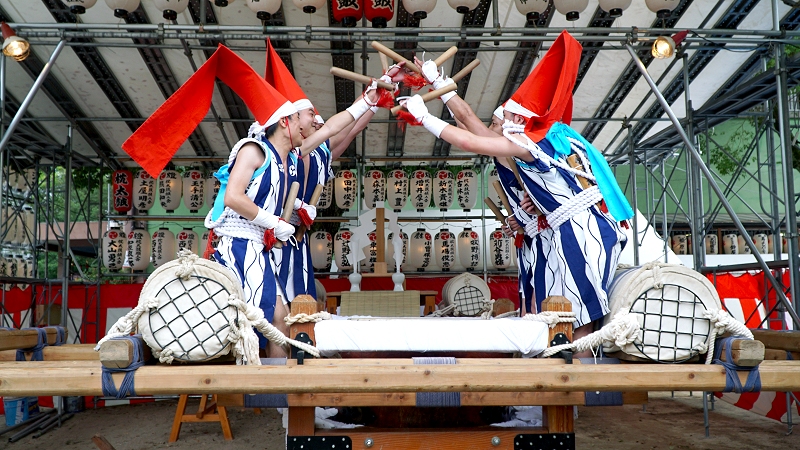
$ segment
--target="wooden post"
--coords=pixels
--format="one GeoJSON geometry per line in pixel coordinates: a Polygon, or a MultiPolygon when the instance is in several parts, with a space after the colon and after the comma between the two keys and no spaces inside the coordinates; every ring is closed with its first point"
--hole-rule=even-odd
{"type": "MultiPolygon", "coordinates": [[[[765,358],[765,348],[763,343],[757,340],[743,339],[737,339],[732,341],[731,346],[731,355],[734,364],[744,367],[754,367],[759,365],[765,358]]],[[[721,354],[721,360],[727,362],[725,345],[722,345],[721,354]]]]}
{"type": "Polygon", "coordinates": [[[769,349],[773,349],[782,350],[790,352],[800,352],[800,331],[788,331],[766,330],[751,330],[755,339],[760,341],[769,349]]]}
{"type": "MultiPolygon", "coordinates": [[[[550,433],[574,433],[574,406],[546,406],[543,411],[546,418],[546,423],[550,433]]],[[[545,299],[542,304],[542,311],[548,311],[567,312],[572,311],[572,307],[571,303],[567,298],[560,296],[552,296],[545,299]]],[[[572,323],[559,323],[554,327],[549,329],[549,343],[559,333],[564,333],[571,342],[573,338],[573,328],[572,323]]]]}
{"type": "MultiPolygon", "coordinates": [[[[288,409],[288,436],[313,436],[315,431],[315,407],[290,407],[288,409]]],[[[298,295],[291,304],[291,315],[306,314],[310,315],[316,313],[316,299],[308,295],[298,295]]],[[[314,323],[310,322],[308,323],[296,323],[291,326],[289,335],[293,340],[301,332],[307,333],[315,344],[314,323]]]]}
{"type": "Polygon", "coordinates": [[[380,273],[387,274],[385,254],[385,246],[386,242],[385,235],[385,212],[384,207],[380,206],[376,208],[376,216],[375,220],[376,230],[376,260],[373,272],[377,274],[380,273]]]}
{"type": "MultiPolygon", "coordinates": [[[[102,365],[108,368],[128,368],[133,361],[134,351],[134,345],[130,340],[124,339],[111,339],[101,344],[99,352],[99,358],[102,365]]],[[[143,353],[143,358],[145,362],[152,358],[151,349],[143,340],[140,335],[138,337],[143,353]]]]}

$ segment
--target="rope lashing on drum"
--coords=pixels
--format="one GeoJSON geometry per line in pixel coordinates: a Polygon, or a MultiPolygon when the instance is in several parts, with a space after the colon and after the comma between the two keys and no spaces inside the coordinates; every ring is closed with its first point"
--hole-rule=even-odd
{"type": "Polygon", "coordinates": [[[558,323],[574,323],[576,315],[574,312],[569,311],[543,311],[537,314],[527,314],[521,318],[525,320],[541,322],[547,324],[550,328],[554,328],[558,323]]]}
{"type": "Polygon", "coordinates": [[[286,324],[291,326],[296,323],[317,323],[323,320],[328,320],[332,318],[331,314],[325,311],[321,311],[316,313],[310,314],[301,313],[296,315],[288,315],[284,320],[286,324]]]}
{"type": "Polygon", "coordinates": [[[43,348],[47,346],[47,332],[45,328],[25,328],[21,330],[36,330],[38,334],[37,337],[37,344],[31,348],[23,349],[18,349],[16,353],[16,361],[26,361],[25,353],[29,352],[32,353],[31,361],[43,361],[43,348]]]}
{"type": "Polygon", "coordinates": [[[453,315],[455,311],[456,307],[456,305],[452,304],[454,305],[450,305],[438,310],[436,310],[427,316],[428,317],[441,317],[453,315]]]}
{"type": "Polygon", "coordinates": [[[133,356],[130,365],[124,368],[110,368],[103,365],[102,369],[101,384],[103,395],[107,397],[113,397],[118,399],[122,399],[128,396],[135,396],[134,371],[143,365],[144,361],[141,335],[131,336],[118,337],[114,340],[125,340],[130,341],[133,349],[133,356]],[[111,375],[114,373],[125,373],[123,380],[118,390],[111,375]]]}
{"type": "Polygon", "coordinates": [[[540,357],[549,357],[563,350],[571,350],[575,352],[581,352],[594,349],[600,346],[604,341],[611,341],[616,343],[616,345],[621,347],[640,339],[640,325],[634,314],[622,313],[614,317],[611,322],[602,327],[601,329],[582,338],[578,339],[571,343],[548,347],[545,351],[541,353],[540,357]]]}
{"type": "Polygon", "coordinates": [[[754,339],[752,332],[743,324],[734,319],[727,311],[721,310],[707,310],[702,315],[711,322],[712,328],[705,346],[702,345],[696,346],[699,353],[707,353],[706,364],[710,364],[715,354],[715,348],[717,335],[721,335],[727,331],[736,336],[740,336],[744,339],[754,339]]]}
{"type": "Polygon", "coordinates": [[[750,367],[744,367],[733,363],[732,349],[734,340],[746,338],[746,336],[731,336],[720,340],[722,345],[716,349],[712,356],[714,356],[713,363],[721,365],[724,367],[726,375],[726,386],[722,392],[732,392],[736,393],[749,392],[757,392],[761,390],[761,385],[760,374],[758,366],[750,367]],[[743,387],[740,380],[737,371],[744,370],[748,371],[748,376],[743,387]],[[725,353],[726,361],[722,361],[721,355],[723,345],[725,348],[725,353]]]}
{"type": "Polygon", "coordinates": [[[154,298],[140,298],[138,305],[125,315],[119,319],[109,330],[106,335],[98,343],[94,348],[95,351],[99,351],[102,344],[108,340],[131,335],[134,331],[137,323],[142,314],[158,306],[158,299],[154,298]]]}
{"type": "Polygon", "coordinates": [[[495,300],[491,299],[489,300],[483,300],[481,309],[479,313],[481,318],[485,320],[491,319],[495,300]]]}

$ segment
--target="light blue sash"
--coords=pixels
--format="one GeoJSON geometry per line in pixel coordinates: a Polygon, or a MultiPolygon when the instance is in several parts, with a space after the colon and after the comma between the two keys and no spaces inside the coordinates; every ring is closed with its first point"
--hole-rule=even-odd
{"type": "MultiPolygon", "coordinates": [[[[220,188],[214,203],[212,212],[211,221],[217,221],[223,212],[225,207],[224,202],[224,198],[230,174],[229,171],[229,164],[225,164],[217,171],[213,174],[220,182],[220,188]]],[[[271,161],[271,152],[268,148],[265,152],[265,161],[263,165],[256,170],[251,178],[252,181],[266,171],[271,161]]]]}

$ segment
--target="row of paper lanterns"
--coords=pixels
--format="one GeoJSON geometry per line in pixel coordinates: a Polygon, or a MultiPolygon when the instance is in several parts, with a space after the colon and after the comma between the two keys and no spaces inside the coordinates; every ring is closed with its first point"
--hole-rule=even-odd
{"type": "Polygon", "coordinates": [[[9,206],[3,206],[3,223],[0,229],[0,233],[3,237],[3,243],[7,244],[27,246],[32,245],[33,232],[36,225],[34,209],[32,205],[25,204],[18,211],[15,207],[9,206]]]}
{"type": "MultiPolygon", "coordinates": [[[[479,233],[469,228],[457,234],[443,228],[434,235],[424,229],[418,229],[409,235],[402,231],[403,250],[402,271],[449,270],[455,269],[457,259],[461,266],[468,271],[477,270],[480,260],[481,246],[479,233]]],[[[354,269],[349,257],[352,232],[347,228],[342,228],[333,236],[325,231],[319,231],[309,234],[312,264],[316,270],[328,270],[333,260],[340,271],[349,271],[354,269]]],[[[490,234],[489,259],[487,266],[495,270],[506,270],[515,263],[515,251],[512,240],[498,229],[490,234]]],[[[366,259],[362,261],[361,270],[371,271],[377,256],[376,233],[368,234],[371,244],[363,248],[366,259]]],[[[393,233],[387,235],[386,251],[386,264],[392,271],[395,267],[394,250],[391,242],[393,233]]]]}
{"type": "MultiPolygon", "coordinates": [[[[721,247],[717,233],[705,235],[704,240],[705,251],[707,255],[726,254],[751,254],[750,248],[746,244],[743,236],[735,233],[730,233],[722,235],[721,247]]],[[[671,246],[674,253],[678,255],[687,255],[692,254],[692,239],[690,234],[676,234],[671,237],[671,246]]],[[[772,254],[774,250],[773,235],[766,233],[755,233],[751,237],[760,254],[772,254]]],[[[787,253],[787,240],[782,236],[782,243],[781,245],[782,253],[787,253]]]]}
{"type": "Polygon", "coordinates": [[[155,202],[157,191],[160,204],[169,214],[180,206],[182,198],[183,203],[190,212],[195,213],[206,205],[212,205],[220,188],[219,180],[210,174],[206,175],[200,170],[186,170],[182,175],[174,170],[165,170],[160,173],[157,181],[144,170],[138,172],[134,175],[130,170],[120,169],[112,173],[113,208],[120,213],[129,212],[133,207],[140,211],[146,211],[152,208],[155,202]]]}
{"type": "Polygon", "coordinates": [[[201,235],[191,229],[187,228],[180,230],[177,234],[165,228],[158,229],[151,234],[145,229],[134,229],[126,234],[119,226],[113,226],[104,233],[102,240],[102,258],[104,266],[113,273],[127,267],[135,271],[145,271],[151,263],[156,267],[177,258],[177,253],[181,250],[186,249],[201,256],[205,250],[209,235],[207,230],[201,235]]]}
{"type": "MultiPolygon", "coordinates": [[[[376,28],[384,28],[394,15],[395,0],[331,0],[331,9],[335,20],[346,26],[354,26],[359,23],[362,17],[366,17],[376,28]]],[[[578,20],[580,13],[587,8],[589,0],[552,0],[555,9],[571,21],[578,20]]],[[[245,0],[246,5],[262,20],[267,20],[281,8],[281,0],[245,0]]],[[[517,10],[531,20],[538,20],[539,15],[547,10],[550,0],[514,0],[517,10]]],[[[179,14],[186,10],[190,0],[153,0],[155,5],[167,20],[175,20],[179,14]]],[[[424,19],[436,6],[437,0],[402,0],[404,9],[418,19],[424,19]]],[[[105,0],[106,4],[113,10],[116,17],[124,17],[138,8],[141,0],[105,0]]],[[[645,0],[646,6],[660,17],[664,17],[677,7],[681,0],[645,0]]],[[[631,5],[631,0],[599,0],[599,6],[612,17],[618,17],[631,5]]],[[[459,13],[464,14],[473,10],[480,4],[480,0],[447,0],[448,4],[459,13]]],[[[295,6],[307,13],[313,13],[326,5],[326,0],[292,0],[295,6]]],[[[81,14],[96,4],[97,0],[63,0],[73,13],[81,14]]],[[[226,6],[235,0],[215,0],[216,6],[226,6]]]]}
{"type": "MultiPolygon", "coordinates": [[[[33,256],[30,254],[9,253],[4,250],[0,255],[0,273],[6,277],[25,278],[33,278],[34,274],[34,266],[35,262],[33,256]]],[[[5,291],[9,291],[15,286],[23,290],[27,288],[29,284],[21,283],[0,283],[0,287],[5,291]]]]}
{"type": "Polygon", "coordinates": [[[6,179],[3,184],[3,188],[4,192],[20,195],[26,195],[30,193],[32,187],[36,187],[38,184],[38,171],[34,168],[29,168],[21,171],[10,170],[6,175],[6,179]]]}

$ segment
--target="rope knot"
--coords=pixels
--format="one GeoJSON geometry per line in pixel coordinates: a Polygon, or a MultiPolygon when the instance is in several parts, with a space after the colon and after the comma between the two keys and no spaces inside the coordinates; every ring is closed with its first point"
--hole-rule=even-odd
{"type": "Polygon", "coordinates": [[[188,280],[193,272],[195,263],[200,257],[187,249],[181,249],[178,254],[178,261],[181,267],[176,270],[176,275],[184,280],[188,280]]]}

